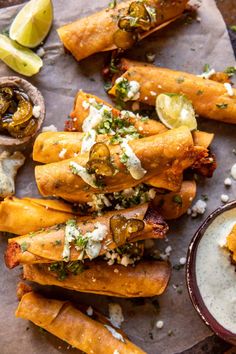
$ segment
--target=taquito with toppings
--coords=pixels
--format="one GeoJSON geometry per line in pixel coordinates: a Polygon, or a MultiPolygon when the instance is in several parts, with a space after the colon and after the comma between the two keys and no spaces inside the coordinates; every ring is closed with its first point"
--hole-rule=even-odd
{"type": "Polygon", "coordinates": [[[33,292],[28,292],[22,297],[15,314],[17,318],[22,318],[30,321],[71,345],[72,346],[86,353],[107,354],[114,354],[115,352],[125,354],[144,354],[146,353],[132,343],[116,329],[111,324],[111,323],[98,313],[94,311],[93,316],[90,317],[86,315],[80,310],[69,302],[50,299],[47,299],[33,292]]]}
{"type": "Polygon", "coordinates": [[[154,178],[155,180],[155,187],[176,191],[181,187],[183,171],[192,165],[203,155],[207,154],[206,149],[194,145],[191,133],[187,127],[181,127],[160,134],[140,139],[133,140],[120,145],[102,147],[101,151],[106,151],[105,160],[100,163],[96,160],[97,166],[101,166],[94,169],[99,173],[110,173],[109,176],[103,176],[102,181],[88,171],[87,166],[94,166],[94,160],[87,154],[81,154],[74,158],[63,161],[40,166],[37,166],[35,170],[36,182],[40,192],[44,196],[58,196],[64,199],[80,203],[86,201],[91,193],[109,193],[119,191],[130,188],[154,178]],[[111,169],[116,172],[111,174],[111,169]]]}
{"type": "Polygon", "coordinates": [[[76,291],[93,293],[105,295],[130,298],[135,297],[150,297],[162,294],[166,289],[171,273],[171,267],[168,262],[160,261],[148,261],[142,260],[134,266],[129,266],[125,267],[119,264],[109,265],[104,261],[97,260],[94,262],[85,262],[83,270],[76,275],[71,272],[67,275],[64,275],[62,267],[59,271],[55,271],[56,267],[51,267],[47,264],[24,265],[23,270],[24,279],[38,283],[42,285],[54,285],[76,291]]]}
{"type": "MultiPolygon", "coordinates": [[[[129,84],[131,81],[136,82],[139,88],[135,100],[154,106],[156,101],[156,96],[162,93],[174,93],[183,94],[191,101],[196,112],[200,116],[228,123],[236,124],[236,89],[232,89],[232,96],[223,84],[209,79],[205,79],[192,74],[154,66],[149,64],[122,59],[121,64],[121,71],[124,72],[109,92],[113,96],[119,97],[120,95],[119,85],[123,82],[129,92],[129,84]]],[[[122,93],[122,97],[126,94],[122,93]]]]}
{"type": "MultiPolygon", "coordinates": [[[[47,163],[60,161],[74,157],[83,150],[85,150],[85,144],[87,140],[87,134],[91,134],[91,129],[94,129],[94,141],[90,140],[88,148],[91,148],[91,143],[102,142],[110,144],[117,144],[123,138],[128,137],[132,139],[155,135],[167,131],[167,128],[161,123],[153,119],[148,119],[148,117],[141,117],[138,113],[136,115],[129,111],[119,111],[104,101],[95,96],[79,91],[76,97],[74,109],[71,114],[71,119],[66,126],[67,132],[44,132],[38,135],[35,141],[33,149],[33,159],[38,162],[47,163]]],[[[214,135],[206,132],[194,131],[193,133],[194,145],[202,146],[207,148],[210,145],[214,135]]]]}
{"type": "Polygon", "coordinates": [[[148,35],[170,23],[181,15],[185,9],[188,1],[186,0],[146,0],[142,2],[141,1],[126,1],[114,6],[114,8],[109,7],[99,12],[78,20],[62,27],[57,30],[59,36],[64,45],[78,61],[91,55],[98,52],[112,50],[118,48],[126,49],[132,46],[138,40],[144,38],[148,35]]]}
{"type": "MultiPolygon", "coordinates": [[[[73,109],[70,115],[71,120],[69,124],[68,130],[81,132],[87,129],[95,128],[100,135],[102,128],[106,128],[101,124],[104,120],[107,121],[109,117],[114,123],[111,127],[110,130],[115,130],[122,125],[122,128],[127,128],[130,126],[134,126],[137,132],[144,136],[154,135],[166,131],[167,129],[163,124],[155,120],[140,116],[139,114],[135,114],[130,111],[125,110],[121,111],[115,108],[111,105],[98,97],[80,90],[77,94],[75,100],[73,109]],[[123,123],[129,123],[126,125],[123,123]],[[114,127],[114,124],[118,125],[114,127]]],[[[105,133],[110,134],[109,129],[105,133]]],[[[123,133],[120,128],[119,133],[123,133]]]]}
{"type": "MultiPolygon", "coordinates": [[[[33,157],[34,161],[40,162],[45,164],[64,160],[72,158],[78,155],[81,151],[82,142],[85,135],[85,133],[77,132],[43,132],[37,136],[33,148],[33,157]]],[[[213,140],[214,134],[201,131],[195,131],[192,133],[193,137],[194,145],[203,147],[208,148],[213,140]]],[[[98,134],[96,138],[96,142],[100,142],[109,143],[110,136],[98,134]]],[[[167,130],[160,131],[155,131],[155,133],[150,135],[158,134],[167,130]]],[[[146,136],[144,132],[143,136],[146,136]]]]}
{"type": "Polygon", "coordinates": [[[79,221],[71,220],[64,224],[57,225],[54,227],[37,232],[14,238],[8,239],[8,247],[5,256],[6,265],[11,269],[19,264],[50,263],[53,262],[82,260],[85,258],[93,259],[104,254],[108,251],[123,245],[128,242],[132,242],[152,238],[161,238],[165,237],[168,227],[161,216],[150,206],[147,203],[133,208],[122,210],[109,212],[96,218],[92,217],[83,217],[79,221]]]}

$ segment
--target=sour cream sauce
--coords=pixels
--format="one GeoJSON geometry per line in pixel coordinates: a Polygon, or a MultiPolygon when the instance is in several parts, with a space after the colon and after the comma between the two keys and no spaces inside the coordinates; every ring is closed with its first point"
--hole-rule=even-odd
{"type": "Polygon", "coordinates": [[[219,324],[233,333],[236,333],[236,276],[235,267],[230,263],[229,252],[222,247],[225,243],[226,239],[236,222],[236,207],[217,216],[207,229],[204,234],[199,243],[196,255],[196,278],[198,287],[202,298],[209,311],[219,324]]]}

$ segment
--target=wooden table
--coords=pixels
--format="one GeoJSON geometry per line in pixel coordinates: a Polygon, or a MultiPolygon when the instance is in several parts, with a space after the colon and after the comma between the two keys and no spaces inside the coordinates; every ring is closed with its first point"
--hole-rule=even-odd
{"type": "MultiPolygon", "coordinates": [[[[212,336],[194,346],[194,347],[187,350],[180,354],[222,354],[226,352],[231,346],[220,339],[217,336],[213,335],[212,336]]],[[[236,24],[236,0],[215,0],[224,18],[226,23],[229,27],[236,24]]],[[[26,0],[0,0],[0,8],[8,6],[16,5],[28,1],[26,0]]],[[[231,354],[236,354],[236,349],[232,349],[231,354]]],[[[208,0],[201,0],[206,1],[208,0]]]]}

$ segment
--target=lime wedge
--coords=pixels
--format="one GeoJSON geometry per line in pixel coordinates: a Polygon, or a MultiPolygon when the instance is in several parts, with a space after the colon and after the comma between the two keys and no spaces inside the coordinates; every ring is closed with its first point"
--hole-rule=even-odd
{"type": "Polygon", "coordinates": [[[162,123],[167,127],[171,129],[173,128],[177,128],[181,126],[187,126],[191,130],[197,129],[197,123],[194,109],[191,102],[184,95],[178,94],[169,94],[161,94],[157,96],[156,103],[156,111],[162,123]]]}
{"type": "Polygon", "coordinates": [[[39,71],[43,64],[42,59],[29,49],[23,47],[12,40],[6,36],[0,34],[0,59],[6,64],[13,70],[23,75],[27,76],[31,76],[35,74],[39,71]]]}
{"type": "Polygon", "coordinates": [[[53,9],[51,0],[31,0],[25,5],[17,15],[12,24],[10,28],[9,34],[11,39],[15,40],[22,45],[26,47],[33,48],[39,45],[44,39],[47,35],[49,31],[52,24],[53,18],[53,9]]]}

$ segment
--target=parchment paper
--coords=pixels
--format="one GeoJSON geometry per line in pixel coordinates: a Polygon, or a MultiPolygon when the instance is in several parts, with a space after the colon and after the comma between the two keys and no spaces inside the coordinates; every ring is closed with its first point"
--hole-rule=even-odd
{"type": "MultiPolygon", "coordinates": [[[[201,321],[190,303],[185,284],[185,271],[182,269],[178,271],[174,270],[167,292],[159,298],[160,310],[158,311],[149,298],[142,304],[120,299],[93,295],[87,295],[56,289],[43,288],[42,291],[52,296],[71,299],[92,305],[107,315],[108,303],[114,301],[122,305],[125,318],[124,329],[132,340],[149,354],[171,354],[183,351],[211,334],[210,330],[201,321]],[[164,320],[164,327],[160,330],[155,328],[156,320],[164,320]],[[182,290],[181,295],[175,288],[177,284],[182,290]]],[[[107,99],[100,74],[105,54],[97,54],[78,64],[69,54],[65,55],[54,28],[80,17],[85,16],[108,5],[108,0],[93,1],[54,0],[55,16],[54,26],[44,46],[45,51],[44,66],[40,73],[29,80],[41,90],[45,98],[47,111],[45,125],[55,124],[59,129],[63,129],[63,123],[71,109],[76,91],[82,89],[107,99]]],[[[127,54],[132,58],[144,60],[146,50],[156,51],[156,65],[164,66],[201,74],[204,63],[208,63],[217,70],[223,69],[227,66],[236,64],[224,22],[213,0],[205,0],[201,5],[198,16],[202,21],[188,24],[181,20],[166,29],[143,41],[127,54]]],[[[169,245],[173,248],[171,259],[173,265],[178,263],[180,257],[186,256],[187,247],[194,233],[207,215],[221,204],[220,197],[223,192],[229,194],[232,201],[236,195],[236,181],[227,192],[224,186],[224,180],[229,174],[230,167],[236,162],[236,156],[231,152],[236,146],[236,126],[228,125],[199,119],[199,127],[207,131],[217,133],[212,147],[218,159],[218,168],[213,178],[201,182],[198,191],[198,197],[205,193],[209,198],[207,211],[204,216],[196,219],[186,216],[177,221],[171,223],[171,230],[168,237],[169,242],[158,243],[158,247],[163,249],[169,245]]],[[[6,239],[0,238],[2,259],[0,273],[0,354],[48,354],[78,352],[74,349],[68,349],[68,345],[48,334],[40,332],[37,327],[25,321],[13,318],[17,302],[15,291],[17,282],[21,273],[20,269],[10,271],[4,266],[3,255],[6,245],[6,239]]],[[[34,181],[32,160],[28,159],[17,179],[17,194],[21,196],[37,196],[37,189],[34,181]]],[[[14,7],[0,10],[0,29],[5,29],[20,8],[14,7]]],[[[0,76],[14,73],[0,62],[0,76]]]]}

